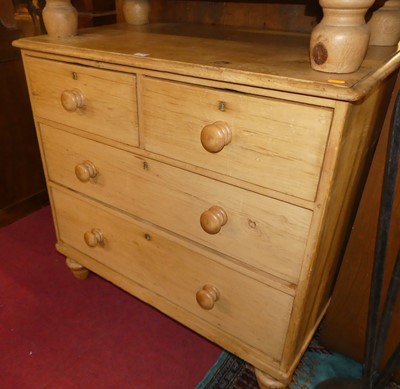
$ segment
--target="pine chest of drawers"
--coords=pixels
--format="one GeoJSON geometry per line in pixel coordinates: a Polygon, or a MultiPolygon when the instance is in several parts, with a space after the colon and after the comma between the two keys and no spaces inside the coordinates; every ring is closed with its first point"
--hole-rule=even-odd
{"type": "Polygon", "coordinates": [[[366,166],[379,130],[391,84],[390,76],[399,66],[399,54],[392,48],[372,48],[360,70],[353,74],[337,76],[311,71],[307,58],[308,37],[302,35],[253,32],[202,26],[176,26],[167,24],[136,27],[119,25],[83,30],[75,38],[59,39],[43,36],[19,40],[14,44],[22,48],[26,73],[57,233],[57,249],[67,257],[67,263],[76,276],[84,278],[90,269],[254,365],[261,384],[268,386],[269,376],[286,385],[326,309],[337,263],[344,245],[354,205],[366,166]]]}

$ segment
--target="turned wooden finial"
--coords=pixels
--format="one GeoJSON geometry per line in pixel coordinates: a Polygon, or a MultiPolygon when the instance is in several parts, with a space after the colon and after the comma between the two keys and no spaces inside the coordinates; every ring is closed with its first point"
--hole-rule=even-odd
{"type": "Polygon", "coordinates": [[[71,4],[70,0],[47,0],[46,5],[43,10],[42,14],[44,23],[49,36],[53,36],[59,38],[65,38],[73,36],[77,34],[78,24],[78,15],[76,9],[71,4]]]}
{"type": "Polygon", "coordinates": [[[128,24],[137,25],[141,25],[149,23],[150,4],[148,0],[123,0],[123,14],[125,19],[128,24]]]}
{"type": "Polygon", "coordinates": [[[350,73],[356,71],[361,64],[365,56],[368,46],[370,34],[370,30],[365,21],[365,14],[374,2],[374,0],[356,0],[352,1],[344,0],[320,0],[320,4],[323,9],[324,15],[322,20],[312,31],[310,43],[310,55],[311,65],[313,69],[324,72],[337,73],[350,73]]]}
{"type": "Polygon", "coordinates": [[[374,12],[368,24],[371,30],[370,45],[383,46],[393,46],[397,45],[400,39],[400,0],[386,0],[383,5],[374,12]]]}

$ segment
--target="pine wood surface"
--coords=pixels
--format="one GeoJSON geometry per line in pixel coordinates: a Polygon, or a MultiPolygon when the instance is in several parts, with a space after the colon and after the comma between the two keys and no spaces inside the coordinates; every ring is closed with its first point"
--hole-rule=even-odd
{"type": "MultiPolygon", "coordinates": [[[[393,111],[394,99],[392,98],[374,157],[349,240],[332,297],[332,301],[328,310],[321,335],[321,341],[324,346],[334,351],[340,352],[362,362],[364,354],[370,284],[374,255],[380,200],[387,148],[388,134],[393,111]]],[[[392,222],[389,234],[387,262],[385,267],[383,293],[385,295],[399,246],[400,224],[400,179],[398,175],[393,206],[392,222]]],[[[385,352],[384,358],[385,362],[399,341],[400,311],[400,304],[396,304],[385,352]]],[[[393,94],[395,98],[400,88],[400,78],[398,78],[393,94]]],[[[400,383],[400,373],[396,373],[396,380],[400,383]]]]}
{"type": "Polygon", "coordinates": [[[297,323],[298,334],[295,328],[289,330],[289,339],[296,339],[295,350],[305,349],[305,343],[301,344],[301,340],[310,339],[310,335],[315,329],[315,322],[326,308],[331,292],[336,271],[336,264],[343,254],[355,212],[354,204],[358,202],[379,133],[382,126],[394,80],[392,76],[389,80],[375,88],[374,92],[370,94],[363,104],[347,105],[340,103],[336,111],[338,120],[334,125],[331,140],[332,144],[328,145],[328,155],[326,156],[324,169],[330,169],[331,173],[321,177],[319,196],[316,201],[317,205],[312,226],[317,229],[310,231],[309,242],[305,257],[300,285],[303,280],[307,286],[299,289],[295,309],[303,310],[301,314],[295,317],[308,318],[297,323]],[[312,273],[308,272],[309,267],[314,268],[312,273]],[[360,132],[354,131],[356,127],[360,132]]]}
{"type": "Polygon", "coordinates": [[[143,127],[144,149],[213,170],[304,199],[313,201],[316,193],[325,146],[332,118],[332,110],[251,96],[163,81],[146,77],[142,81],[143,127]],[[226,122],[232,134],[232,139],[224,149],[217,153],[210,153],[199,143],[199,133],[204,127],[218,121],[226,122]],[[182,102],[182,95],[187,97],[182,102]],[[287,111],[293,113],[288,117],[287,111]],[[263,169],[267,164],[269,169],[263,169]]]}
{"type": "Polygon", "coordinates": [[[86,200],[80,199],[62,191],[53,189],[52,193],[56,211],[60,241],[71,245],[87,255],[92,257],[136,283],[198,317],[200,321],[205,320],[260,351],[267,352],[272,357],[279,360],[282,354],[284,336],[290,315],[292,297],[273,289],[230,270],[175,244],[156,233],[153,229],[125,217],[117,216],[112,211],[86,200]],[[204,310],[196,302],[196,292],[207,284],[214,285],[219,291],[220,297],[212,310],[204,310]],[[83,239],[84,233],[96,227],[104,233],[104,242],[94,247],[88,246],[83,239]],[[236,288],[231,285],[241,286],[236,288]]]}
{"type": "Polygon", "coordinates": [[[344,84],[326,81],[328,75],[312,71],[299,43],[309,41],[306,34],[271,33],[192,26],[150,25],[140,29],[119,25],[113,27],[88,30],[73,38],[55,41],[47,37],[16,42],[24,51],[26,70],[48,182],[54,191],[51,197],[58,237],[58,249],[70,259],[100,274],[247,360],[263,372],[287,384],[327,307],[337,262],[343,250],[354,207],[381,124],[393,80],[385,78],[399,65],[399,54],[389,57],[394,49],[372,50],[360,71],[348,76],[344,84]],[[61,102],[63,79],[71,79],[71,72],[56,72],[60,91],[44,90],[38,95],[30,65],[59,63],[60,69],[85,68],[83,74],[109,74],[107,79],[95,77],[68,92],[61,102]],[[118,124],[112,121],[113,112],[137,113],[137,125],[126,128],[130,139],[138,139],[137,146],[111,136],[118,124]],[[97,97],[103,102],[104,110],[93,110],[93,121],[102,126],[101,132],[92,130],[84,111],[85,89],[95,88],[88,101],[95,106],[97,97]],[[120,94],[120,80],[134,80],[136,99],[129,98],[123,109],[113,99],[120,94]],[[270,168],[271,180],[258,179],[257,171],[270,168]],[[257,158],[261,150],[272,157],[261,165],[257,158]],[[223,326],[241,308],[244,315],[223,326]],[[217,60],[231,55],[235,66],[217,60]],[[243,149],[229,154],[230,146],[234,151],[238,138],[243,149]],[[226,153],[228,157],[218,165],[211,163],[226,153]],[[101,250],[114,239],[113,251],[101,250]],[[268,56],[257,57],[266,48],[273,49],[268,56]],[[156,50],[143,58],[144,47],[156,50]],[[141,284],[130,264],[135,261],[141,284]],[[223,304],[227,289],[233,295],[223,304]],[[278,186],[282,175],[287,186],[278,186]],[[145,267],[154,265],[154,274],[145,267]],[[59,114],[53,117],[52,105],[59,114]],[[196,156],[201,150],[205,160],[196,156]]]}
{"type": "Polygon", "coordinates": [[[72,135],[41,124],[40,135],[47,164],[46,168],[49,179],[119,208],[155,224],[231,256],[254,268],[277,276],[292,283],[297,283],[311,217],[310,211],[231,186],[160,163],[152,159],[138,158],[131,154],[72,135]],[[211,235],[202,230],[199,222],[201,214],[216,203],[225,209],[228,215],[228,222],[217,235],[211,235]],[[80,182],[75,175],[75,166],[88,159],[97,167],[98,175],[88,182],[80,182]],[[268,262],[263,258],[268,252],[268,262]]]}
{"type": "Polygon", "coordinates": [[[332,0],[325,0],[320,2],[323,9],[323,19],[316,25],[311,34],[310,43],[310,59],[312,68],[319,71],[331,73],[350,73],[358,70],[364,59],[368,48],[370,36],[370,30],[365,21],[365,16],[369,8],[373,5],[375,0],[359,0],[355,2],[350,1],[332,0]]]}
{"type": "Polygon", "coordinates": [[[37,117],[45,117],[54,121],[67,124],[74,127],[125,143],[138,146],[136,95],[135,91],[136,83],[134,75],[107,71],[102,69],[96,69],[70,64],[52,62],[40,59],[27,57],[29,73],[27,75],[30,84],[33,108],[37,117]],[[72,91],[77,89],[82,95],[83,100],[81,109],[71,109],[68,113],[62,104],[63,93],[72,91]]]}
{"type": "Polygon", "coordinates": [[[400,53],[396,53],[397,47],[370,47],[362,66],[357,72],[338,76],[314,71],[310,66],[308,55],[309,35],[305,34],[252,31],[225,27],[167,24],[152,24],[141,26],[119,24],[92,29],[82,30],[77,36],[61,40],[46,35],[14,42],[17,47],[39,51],[51,49],[51,53],[82,57],[97,61],[108,61],[122,65],[194,76],[211,79],[317,96],[353,101],[359,99],[369,91],[377,81],[382,80],[398,67],[400,62],[400,53]]]}

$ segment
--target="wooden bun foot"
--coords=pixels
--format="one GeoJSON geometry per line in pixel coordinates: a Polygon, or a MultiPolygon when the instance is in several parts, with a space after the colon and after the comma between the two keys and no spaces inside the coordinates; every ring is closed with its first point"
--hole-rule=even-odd
{"type": "Polygon", "coordinates": [[[80,280],[85,280],[88,276],[90,271],[75,261],[67,257],[66,260],[66,264],[71,271],[75,278],[79,279],[80,280]]]}
{"type": "Polygon", "coordinates": [[[258,369],[254,368],[255,373],[260,389],[276,389],[287,388],[287,385],[282,383],[283,382],[278,381],[274,378],[258,369]]]}

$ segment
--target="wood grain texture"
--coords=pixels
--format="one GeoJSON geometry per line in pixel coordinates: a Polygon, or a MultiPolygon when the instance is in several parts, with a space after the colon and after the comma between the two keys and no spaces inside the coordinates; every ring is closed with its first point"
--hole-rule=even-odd
{"type": "Polygon", "coordinates": [[[394,46],[398,44],[400,39],[400,0],[387,0],[383,5],[374,12],[368,23],[371,30],[370,45],[387,46],[394,46]]]}
{"type": "Polygon", "coordinates": [[[321,4],[323,8],[323,17],[321,21],[312,31],[310,41],[310,59],[312,68],[319,71],[330,73],[350,73],[358,70],[364,60],[368,47],[370,35],[370,30],[365,21],[365,15],[368,10],[373,4],[374,0],[343,1],[339,0],[322,0],[321,4]]]}
{"type": "Polygon", "coordinates": [[[141,84],[142,93],[144,149],[231,176],[290,195],[313,201],[316,193],[327,138],[331,124],[332,110],[298,104],[287,101],[267,99],[219,90],[168,82],[144,77],[141,84]],[[200,133],[204,127],[218,121],[225,121],[232,131],[232,141],[218,153],[213,154],[205,150],[200,141],[200,133]]]}
{"type": "Polygon", "coordinates": [[[135,76],[131,75],[84,67],[72,64],[59,63],[30,57],[26,57],[28,73],[27,74],[33,108],[37,117],[44,117],[51,120],[66,124],[125,143],[138,146],[138,130],[135,85],[135,76]],[[63,93],[76,90],[82,98],[81,106],[75,109],[67,110],[62,104],[63,93]]]}
{"type": "Polygon", "coordinates": [[[47,163],[47,170],[49,179],[131,213],[139,217],[239,260],[248,266],[275,275],[293,283],[297,283],[311,217],[310,211],[249,192],[233,186],[163,164],[151,159],[144,159],[122,151],[84,139],[48,126],[41,125],[41,139],[47,163]],[[201,230],[200,219],[202,213],[214,205],[221,205],[228,214],[228,222],[217,235],[210,235],[201,230]],[[89,182],[83,183],[75,177],[75,165],[88,158],[96,167],[98,175],[89,182]]]}
{"type": "MultiPolygon", "coordinates": [[[[394,101],[393,97],[385,120],[384,127],[377,147],[349,240],[332,297],[332,300],[325,319],[321,337],[322,344],[330,349],[347,355],[359,361],[363,361],[370,285],[374,255],[380,200],[387,148],[387,141],[394,101]]],[[[393,207],[392,222],[389,234],[387,262],[385,267],[384,282],[384,291],[386,291],[389,279],[399,247],[400,225],[400,177],[398,177],[395,192],[396,193],[393,207]]],[[[399,342],[400,312],[400,304],[397,304],[395,310],[384,357],[385,361],[399,342]]],[[[397,96],[400,86],[400,78],[399,77],[392,96],[397,96]]],[[[399,372],[395,379],[400,380],[399,372]]]]}
{"type": "Polygon", "coordinates": [[[151,24],[143,26],[132,26],[120,24],[84,30],[76,37],[61,40],[45,36],[20,40],[14,43],[18,47],[41,52],[45,46],[54,54],[68,55],[77,58],[82,57],[95,61],[108,61],[117,64],[183,75],[277,90],[350,101],[358,100],[367,94],[377,81],[381,81],[400,66],[400,53],[393,47],[370,47],[362,66],[357,72],[336,77],[311,70],[308,54],[309,34],[284,33],[238,29],[229,27],[172,24],[151,24]]]}
{"type": "Polygon", "coordinates": [[[77,34],[78,26],[78,12],[72,5],[70,0],[47,0],[42,12],[43,21],[48,35],[57,38],[65,38],[74,36],[77,34]]]}
{"type": "Polygon", "coordinates": [[[213,327],[217,327],[239,340],[243,347],[255,348],[277,359],[281,357],[284,335],[289,321],[292,299],[291,297],[221,266],[164,238],[155,228],[134,220],[65,191],[57,190],[53,188],[52,192],[61,242],[68,244],[123,275],[126,279],[138,284],[174,304],[177,310],[184,310],[196,317],[198,322],[205,321],[213,327]],[[212,309],[205,311],[196,303],[196,293],[205,284],[216,285],[221,296],[212,309]],[[91,247],[87,246],[83,238],[85,232],[95,226],[104,233],[104,242],[101,246],[91,247]],[[232,284],[240,286],[232,289],[232,284]]]}
{"type": "Polygon", "coordinates": [[[107,73],[111,77],[93,77],[83,86],[97,90],[93,97],[112,101],[119,78],[136,81],[129,86],[136,99],[130,99],[119,114],[137,112],[138,143],[130,144],[109,134],[117,128],[104,118],[102,109],[94,112],[93,121],[105,128],[95,131],[80,118],[71,124],[67,118],[80,111],[87,96],[73,89],[64,96],[65,109],[53,117],[52,105],[62,104],[54,98],[34,102],[40,140],[49,184],[54,191],[52,201],[59,242],[57,248],[68,257],[115,283],[228,349],[282,383],[287,383],[326,309],[338,260],[342,252],[365,168],[372,153],[391,83],[385,80],[399,65],[400,55],[392,48],[371,49],[359,72],[338,78],[310,70],[307,51],[308,34],[268,32],[211,26],[156,24],[138,27],[121,24],[104,28],[85,30],[76,37],[58,42],[48,37],[16,42],[16,46],[23,47],[29,77],[31,60],[67,69],[72,65],[92,75],[107,73]],[[202,146],[210,147],[207,139],[215,136],[224,142],[207,152],[202,146]]]}
{"type": "Polygon", "coordinates": [[[336,264],[343,254],[355,213],[355,206],[358,202],[379,132],[382,127],[388,101],[393,85],[393,78],[377,87],[371,95],[361,104],[346,105],[339,103],[336,111],[337,115],[337,122],[334,118],[332,136],[325,161],[324,169],[327,174],[323,176],[316,202],[316,210],[310,232],[309,243],[302,275],[295,302],[295,310],[293,314],[298,320],[293,320],[289,335],[287,347],[288,358],[286,362],[290,361],[294,351],[304,350],[317,321],[321,318],[321,313],[326,309],[335,275],[336,264]],[[311,274],[308,270],[309,266],[314,270],[311,274]],[[308,320],[299,320],[306,317],[308,320]]]}

